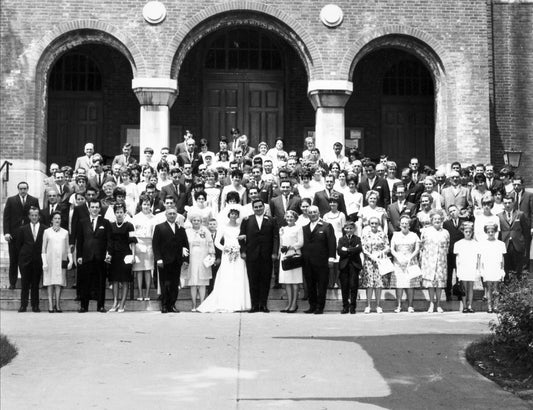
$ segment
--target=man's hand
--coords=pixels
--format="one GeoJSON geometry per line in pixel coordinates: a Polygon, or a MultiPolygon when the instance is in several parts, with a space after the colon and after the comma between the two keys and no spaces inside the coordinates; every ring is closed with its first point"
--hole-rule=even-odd
{"type": "Polygon", "coordinates": [[[236,238],[239,240],[244,240],[246,239],[246,235],[244,234],[240,235],[236,238]]]}
{"type": "Polygon", "coordinates": [[[158,260],[157,262],[157,266],[161,268],[163,267],[163,260],[158,260]]]}
{"type": "Polygon", "coordinates": [[[272,255],[272,259],[274,260],[278,260],[278,255],[277,253],[273,253],[272,255]]]}
{"type": "Polygon", "coordinates": [[[77,264],[80,265],[82,264],[83,260],[81,257],[79,258],[77,258],[77,264]]]}
{"type": "Polygon", "coordinates": [[[12,238],[11,234],[8,233],[4,235],[5,240],[8,242],[9,242],[13,239],[12,238]]]}
{"type": "Polygon", "coordinates": [[[184,258],[185,257],[189,256],[189,250],[186,248],[182,248],[182,253],[184,258]]]}

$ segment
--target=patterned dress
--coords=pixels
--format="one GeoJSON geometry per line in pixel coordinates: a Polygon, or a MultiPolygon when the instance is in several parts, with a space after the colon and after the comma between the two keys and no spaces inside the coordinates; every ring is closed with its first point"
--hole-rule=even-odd
{"type": "MultiPolygon", "coordinates": [[[[391,276],[391,288],[417,288],[420,284],[420,277],[409,279],[407,271],[408,266],[418,265],[418,256],[411,259],[408,265],[402,266],[396,258],[394,258],[394,263],[395,269],[391,276]]],[[[418,236],[414,233],[410,232],[406,235],[401,232],[395,232],[392,237],[391,242],[391,249],[403,256],[407,256],[413,253],[419,240],[418,236]]]]}
{"type": "MultiPolygon", "coordinates": [[[[363,266],[361,287],[366,288],[378,288],[387,287],[389,281],[388,277],[391,275],[380,276],[379,269],[377,263],[365,256],[363,266]]],[[[363,233],[362,240],[363,252],[370,254],[383,252],[388,254],[389,248],[387,235],[383,231],[379,230],[374,234],[370,228],[363,233]]]]}
{"type": "Polygon", "coordinates": [[[421,246],[420,253],[423,284],[426,287],[445,287],[447,275],[447,254],[449,247],[450,237],[448,231],[444,229],[437,230],[433,226],[429,226],[422,230],[421,237],[421,246]]]}

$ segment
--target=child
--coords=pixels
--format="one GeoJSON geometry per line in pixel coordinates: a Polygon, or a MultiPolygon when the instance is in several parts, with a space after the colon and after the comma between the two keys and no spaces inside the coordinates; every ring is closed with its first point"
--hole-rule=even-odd
{"type": "Polygon", "coordinates": [[[497,224],[489,224],[484,227],[484,231],[487,235],[487,240],[480,242],[480,265],[481,275],[484,281],[486,287],[487,303],[487,313],[498,313],[497,307],[497,300],[499,283],[505,276],[503,255],[507,252],[504,242],[496,239],[497,224]]]}
{"type": "Polygon", "coordinates": [[[356,313],[356,308],[359,280],[359,274],[362,267],[360,256],[362,249],[361,239],[355,235],[355,223],[349,220],[344,227],[344,236],[341,237],[338,242],[337,252],[339,256],[340,279],[343,307],[340,314],[345,314],[349,311],[351,315],[356,313]]]}
{"type": "MultiPolygon", "coordinates": [[[[342,237],[342,228],[346,222],[346,215],[342,212],[338,211],[339,202],[337,198],[331,197],[328,201],[330,207],[330,211],[323,215],[323,220],[331,224],[334,230],[336,241],[338,244],[338,240],[342,237]]],[[[338,288],[338,268],[339,255],[336,256],[335,262],[332,268],[330,268],[329,282],[328,287],[331,288],[338,288]]]]}
{"type": "Polygon", "coordinates": [[[456,242],[454,246],[453,251],[456,256],[456,269],[457,279],[461,281],[465,292],[462,297],[463,309],[463,313],[475,313],[472,307],[473,297],[473,289],[474,283],[479,277],[479,243],[473,239],[474,227],[473,222],[463,222],[461,229],[464,235],[464,238],[456,242]]]}

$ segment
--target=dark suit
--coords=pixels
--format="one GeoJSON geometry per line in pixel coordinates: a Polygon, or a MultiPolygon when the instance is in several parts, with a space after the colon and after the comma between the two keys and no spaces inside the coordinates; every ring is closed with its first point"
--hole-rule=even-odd
{"type": "Polygon", "coordinates": [[[466,219],[458,218],[456,225],[453,220],[446,220],[443,224],[443,228],[448,231],[450,237],[450,241],[447,256],[447,279],[445,291],[447,300],[451,300],[452,295],[453,277],[453,270],[456,269],[456,255],[454,252],[454,244],[465,237],[461,229],[461,225],[466,219]]]}
{"type": "Polygon", "coordinates": [[[161,310],[172,311],[178,298],[178,289],[181,271],[181,266],[183,262],[188,261],[188,257],[183,258],[183,248],[189,250],[189,245],[186,233],[184,229],[175,224],[175,232],[173,232],[168,222],[166,221],[155,226],[152,242],[155,262],[162,260],[164,265],[158,268],[159,279],[161,286],[161,310]]]}
{"type": "Polygon", "coordinates": [[[251,215],[242,221],[240,229],[240,235],[246,235],[246,241],[240,241],[241,251],[246,253],[246,263],[248,276],[249,280],[252,308],[266,308],[270,286],[273,261],[272,256],[277,250],[279,246],[279,232],[275,219],[264,214],[260,230],[255,215],[251,215]]]}
{"type": "Polygon", "coordinates": [[[504,256],[504,261],[505,279],[507,282],[510,278],[510,273],[513,272],[520,278],[522,271],[525,262],[526,246],[529,242],[531,238],[530,233],[530,225],[525,214],[520,211],[513,211],[511,214],[511,220],[509,220],[505,211],[498,214],[500,221],[500,238],[506,245],[507,252],[504,256]]]}
{"type": "MultiPolygon", "coordinates": [[[[331,210],[329,204],[329,197],[326,193],[326,190],[315,192],[315,196],[313,201],[313,205],[316,205],[319,209],[320,216],[323,217],[323,215],[331,210]]],[[[331,196],[338,199],[339,203],[338,210],[346,215],[346,208],[343,194],[335,190],[331,190],[331,196]]]]}
{"type": "Polygon", "coordinates": [[[87,310],[89,305],[91,287],[91,283],[96,283],[97,293],[97,309],[103,308],[105,301],[106,269],[104,261],[107,247],[111,232],[111,227],[108,221],[99,215],[96,222],[96,229],[93,230],[90,217],[85,219],[79,220],[76,230],[76,246],[77,258],[82,258],[82,265],[78,269],[78,280],[80,291],[81,308],[87,310]]]}
{"type": "Polygon", "coordinates": [[[53,190],[57,191],[58,197],[58,202],[68,207],[70,207],[69,201],[70,197],[74,192],[68,184],[64,184],[62,188],[58,188],[58,186],[54,184],[54,185],[45,189],[44,193],[43,208],[45,208],[49,205],[48,199],[49,191],[53,190]],[[60,190],[63,192],[60,194],[60,190]]]}
{"type": "Polygon", "coordinates": [[[344,309],[350,307],[354,310],[356,307],[359,282],[359,273],[362,268],[360,256],[362,249],[361,239],[357,236],[353,234],[350,239],[345,235],[338,240],[337,252],[339,256],[339,268],[340,272],[339,277],[341,285],[341,290],[344,309]]]}
{"type": "Polygon", "coordinates": [[[400,210],[398,202],[394,202],[387,207],[388,223],[388,228],[389,240],[395,231],[400,231],[400,216],[405,215],[409,215],[410,219],[410,231],[417,231],[417,221],[416,212],[417,206],[413,203],[406,201],[405,200],[402,212],[400,210]]]}
{"type": "MultiPolygon", "coordinates": [[[[68,231],[68,227],[69,209],[64,203],[57,203],[55,206],[55,212],[60,212],[61,216],[61,227],[68,231]]],[[[41,221],[46,227],[50,227],[52,222],[51,215],[51,211],[53,205],[49,204],[40,211],[41,217],[41,221]]]]}
{"type": "MultiPolygon", "coordinates": [[[[424,190],[424,186],[419,183],[415,183],[411,181],[406,185],[402,182],[398,182],[393,185],[393,197],[396,190],[397,185],[401,184],[405,186],[405,197],[406,201],[414,204],[418,207],[420,203],[420,198],[424,190]]],[[[397,198],[393,198],[393,202],[397,200],[397,198]]]]}
{"type": "Polygon", "coordinates": [[[160,193],[161,201],[163,204],[167,195],[174,196],[175,203],[178,213],[183,214],[185,211],[185,206],[187,205],[192,206],[192,198],[189,192],[188,193],[185,184],[180,184],[177,186],[173,183],[163,186],[160,193]]]}
{"type": "Polygon", "coordinates": [[[8,249],[10,261],[9,268],[9,278],[10,286],[15,286],[17,281],[18,271],[18,250],[16,246],[16,237],[21,226],[25,224],[29,223],[28,212],[31,206],[39,208],[38,199],[30,195],[26,195],[24,206],[23,206],[19,195],[15,195],[7,198],[4,209],[3,220],[3,227],[4,235],[10,234],[12,238],[8,245],[8,249]]]}
{"type": "Polygon", "coordinates": [[[266,204],[268,204],[272,198],[273,196],[273,191],[272,184],[268,182],[261,180],[260,180],[257,184],[255,180],[251,179],[246,185],[246,186],[248,190],[253,187],[257,187],[259,191],[259,196],[262,201],[266,204]]]}
{"type": "Polygon", "coordinates": [[[177,155],[177,161],[179,166],[182,167],[186,164],[191,164],[193,174],[197,174],[199,165],[203,163],[203,160],[201,156],[196,152],[195,151],[192,155],[192,160],[188,153],[190,152],[184,152],[186,153],[181,153],[177,155]]]}
{"type": "MultiPolygon", "coordinates": [[[[286,210],[284,210],[283,203],[282,194],[271,199],[269,206],[270,206],[270,213],[277,223],[278,227],[284,226],[286,223],[284,218],[286,210]]],[[[287,207],[287,210],[292,210],[299,214],[301,213],[300,207],[301,201],[300,197],[291,193],[289,196],[287,207]]]]}
{"type": "MultiPolygon", "coordinates": [[[[516,205],[517,209],[524,213],[529,222],[531,229],[533,229],[533,194],[524,190],[523,190],[520,196],[520,200],[519,201],[518,194],[514,193],[515,197],[516,205]]],[[[526,257],[524,269],[527,270],[528,261],[531,258],[530,253],[530,246],[531,238],[526,244],[526,257]]]]}
{"type": "Polygon", "coordinates": [[[495,177],[491,180],[493,181],[489,181],[487,177],[486,185],[487,183],[487,188],[494,194],[499,191],[503,189],[503,182],[498,178],[495,177]]]}
{"type": "Polygon", "coordinates": [[[366,199],[366,193],[370,190],[374,190],[379,193],[379,197],[377,202],[377,206],[384,208],[390,203],[390,193],[387,180],[376,176],[372,187],[370,187],[370,183],[368,178],[358,183],[358,190],[363,196],[363,206],[369,205],[366,199]]]}
{"type": "MultiPolygon", "coordinates": [[[[158,196],[151,201],[151,211],[154,215],[161,212],[165,211],[165,209],[164,205],[160,202],[158,196]]],[[[135,213],[139,213],[142,209],[142,205],[141,201],[139,201],[136,207],[135,213]]]]}
{"type": "Polygon", "coordinates": [[[93,188],[97,190],[100,199],[105,194],[102,189],[102,187],[105,183],[110,181],[114,183],[114,181],[113,177],[103,172],[100,174],[100,178],[96,175],[93,176],[88,179],[88,186],[93,188]]]}
{"type": "Polygon", "coordinates": [[[31,223],[21,226],[17,234],[16,246],[19,251],[18,256],[20,272],[21,272],[21,307],[26,308],[28,304],[28,297],[31,288],[31,305],[34,309],[39,307],[39,283],[43,273],[41,255],[44,230],[46,228],[41,222],[37,231],[36,239],[34,239],[32,230],[31,223]]]}
{"type": "Polygon", "coordinates": [[[305,277],[308,289],[309,306],[311,310],[323,310],[325,306],[325,301],[329,275],[328,258],[336,258],[336,240],[333,228],[329,223],[319,220],[314,230],[310,229],[311,224],[303,226],[304,244],[302,249],[303,263],[303,273],[305,277]]]}

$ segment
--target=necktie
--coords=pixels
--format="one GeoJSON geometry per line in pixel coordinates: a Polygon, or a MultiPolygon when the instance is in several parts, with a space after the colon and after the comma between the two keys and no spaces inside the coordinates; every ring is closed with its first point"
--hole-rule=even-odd
{"type": "Polygon", "coordinates": [[[284,195],[283,198],[283,204],[284,212],[286,212],[288,207],[288,197],[284,195]]]}
{"type": "Polygon", "coordinates": [[[91,224],[93,231],[95,230],[95,226],[96,218],[91,218],[91,224]]]}
{"type": "Polygon", "coordinates": [[[35,241],[37,236],[36,231],[36,226],[35,224],[31,224],[32,228],[32,232],[34,241],[35,241]]]}
{"type": "Polygon", "coordinates": [[[25,205],[25,201],[26,201],[24,196],[23,198],[22,196],[22,204],[23,208],[25,205]]]}
{"type": "Polygon", "coordinates": [[[507,212],[507,219],[510,224],[511,222],[511,213],[509,212],[507,212]]]}
{"type": "Polygon", "coordinates": [[[101,179],[101,175],[99,174],[97,174],[98,184],[98,186],[101,186],[101,181],[102,183],[101,179]]]}

